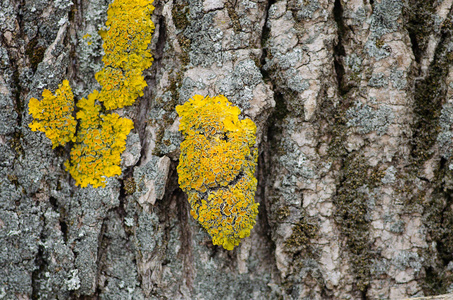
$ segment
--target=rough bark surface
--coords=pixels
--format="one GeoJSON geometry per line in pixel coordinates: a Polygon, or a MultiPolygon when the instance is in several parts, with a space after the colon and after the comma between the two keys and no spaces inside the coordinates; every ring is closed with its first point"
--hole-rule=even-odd
{"type": "Polygon", "coordinates": [[[167,0],[155,2],[154,22],[156,27],[152,42],[153,66],[144,72],[148,85],[138,102],[118,112],[134,120],[135,128],[128,137],[121,177],[109,179],[106,188],[77,188],[63,165],[69,154],[69,147],[52,149],[50,141],[42,133],[30,132],[29,98],[40,98],[43,89],[55,90],[64,79],[68,79],[78,100],[99,87],[93,75],[102,67],[102,40],[97,32],[105,25],[109,0],[1,0],[0,11],[0,299],[396,299],[453,293],[453,0],[167,0]],[[257,124],[259,151],[257,200],[260,204],[258,219],[252,234],[231,252],[212,244],[210,237],[189,214],[187,198],[179,188],[176,170],[181,139],[175,106],[183,103],[194,94],[211,95],[223,94],[257,124]],[[83,37],[90,33],[90,45],[83,37]]]}

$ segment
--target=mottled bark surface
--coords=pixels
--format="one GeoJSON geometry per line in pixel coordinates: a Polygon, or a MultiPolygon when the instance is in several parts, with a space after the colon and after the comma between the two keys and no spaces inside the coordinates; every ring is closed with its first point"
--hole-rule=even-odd
{"type": "Polygon", "coordinates": [[[0,299],[396,299],[453,293],[453,0],[249,0],[233,1],[211,0],[178,0],[156,1],[153,18],[156,28],[152,42],[153,66],[144,73],[149,87],[136,103],[117,112],[134,120],[135,128],[128,137],[121,177],[108,179],[107,188],[78,188],[62,165],[69,155],[69,147],[52,149],[50,141],[42,133],[30,132],[29,98],[40,97],[44,88],[55,90],[64,79],[69,79],[77,100],[100,87],[93,76],[102,66],[102,40],[96,32],[104,26],[109,0],[1,0],[0,9],[0,299]],[[178,185],[176,169],[181,141],[175,107],[194,95],[224,95],[257,124],[259,149],[257,200],[260,204],[258,219],[252,234],[231,252],[213,245],[209,236],[189,214],[189,203],[178,185]]]}

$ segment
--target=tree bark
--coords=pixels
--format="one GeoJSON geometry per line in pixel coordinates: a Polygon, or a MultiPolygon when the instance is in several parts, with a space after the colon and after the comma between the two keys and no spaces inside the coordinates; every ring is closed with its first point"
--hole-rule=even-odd
{"type": "Polygon", "coordinates": [[[108,180],[106,188],[77,187],[63,165],[68,158],[70,146],[54,148],[43,133],[32,132],[28,126],[32,119],[27,110],[30,97],[40,98],[44,88],[54,91],[64,79],[69,79],[77,101],[99,87],[94,75],[102,66],[102,40],[97,32],[104,27],[110,0],[2,0],[0,10],[0,299],[396,299],[453,293],[453,0],[233,0],[157,0],[152,18],[156,27],[150,47],[154,58],[153,66],[144,72],[148,87],[134,105],[117,111],[134,121],[135,127],[127,138],[127,147],[122,156],[122,175],[108,180]],[[209,235],[190,215],[188,199],[178,186],[177,165],[182,136],[178,131],[179,120],[174,108],[196,94],[213,96],[223,94],[257,124],[258,164],[256,201],[260,203],[257,222],[250,236],[231,252],[213,244],[209,235]]]}

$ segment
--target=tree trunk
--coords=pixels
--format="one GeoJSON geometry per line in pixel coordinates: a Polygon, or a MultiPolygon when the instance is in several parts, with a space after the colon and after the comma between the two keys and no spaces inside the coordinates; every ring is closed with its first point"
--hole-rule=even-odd
{"type": "Polygon", "coordinates": [[[232,0],[157,0],[152,18],[156,27],[152,42],[153,65],[143,73],[148,85],[134,105],[117,111],[133,120],[136,128],[128,135],[126,151],[122,154],[122,176],[108,179],[106,188],[78,187],[63,165],[69,156],[70,146],[54,148],[43,133],[30,131],[29,99],[40,98],[44,89],[55,91],[64,78],[69,80],[77,101],[99,87],[94,75],[102,66],[102,40],[98,33],[105,23],[110,0],[1,0],[0,11],[0,299],[396,299],[453,293],[453,0],[232,0]],[[174,108],[196,94],[213,96],[223,94],[257,124],[258,161],[256,202],[260,202],[258,220],[250,236],[231,252],[213,244],[209,235],[189,214],[190,206],[178,183],[177,167],[182,136],[178,131],[179,120],[174,108]]]}

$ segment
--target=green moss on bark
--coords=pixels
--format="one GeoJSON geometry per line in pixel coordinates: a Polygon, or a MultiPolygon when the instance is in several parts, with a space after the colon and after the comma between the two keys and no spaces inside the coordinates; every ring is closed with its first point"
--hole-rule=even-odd
{"type": "Polygon", "coordinates": [[[25,53],[28,57],[33,71],[35,72],[37,68],[39,63],[43,60],[46,48],[38,43],[38,39],[36,38],[35,38],[28,43],[25,50],[25,53]]]}
{"type": "Polygon", "coordinates": [[[372,167],[368,165],[366,159],[356,154],[350,154],[345,160],[342,169],[343,173],[337,188],[337,193],[334,198],[334,202],[336,209],[334,214],[335,220],[343,235],[346,239],[346,243],[350,256],[351,264],[354,270],[355,277],[355,286],[360,291],[364,292],[369,284],[371,276],[370,268],[372,264],[371,260],[375,255],[372,249],[372,241],[369,236],[370,221],[368,214],[373,199],[373,189],[379,187],[381,183],[381,179],[385,176],[385,172],[377,167],[372,167]]]}
{"type": "Polygon", "coordinates": [[[313,255],[313,251],[311,243],[311,239],[316,239],[318,235],[319,227],[316,221],[305,217],[298,221],[293,228],[293,231],[290,237],[284,242],[287,253],[293,253],[297,252],[302,251],[310,256],[313,255]]]}

